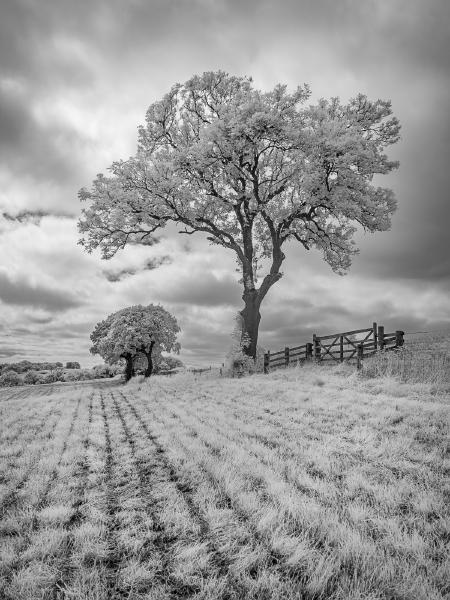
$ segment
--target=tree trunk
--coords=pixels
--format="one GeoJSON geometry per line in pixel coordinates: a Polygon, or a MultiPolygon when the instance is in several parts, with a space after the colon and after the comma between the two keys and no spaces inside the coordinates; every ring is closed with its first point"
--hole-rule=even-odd
{"type": "Polygon", "coordinates": [[[152,342],[150,346],[149,351],[143,350],[143,351],[147,358],[148,363],[147,368],[144,374],[146,378],[151,376],[153,371],[152,350],[153,350],[154,342],[152,342]]]}
{"type": "Polygon", "coordinates": [[[243,350],[244,354],[255,359],[256,355],[258,337],[259,325],[261,317],[259,310],[260,306],[260,299],[257,290],[253,289],[254,290],[245,290],[242,297],[244,301],[245,305],[244,309],[240,313],[243,319],[243,337],[246,333],[248,337],[247,344],[244,340],[243,350]]]}
{"type": "Polygon", "coordinates": [[[131,354],[127,354],[122,357],[126,359],[125,376],[125,382],[128,382],[134,374],[133,363],[133,359],[131,354]]]}

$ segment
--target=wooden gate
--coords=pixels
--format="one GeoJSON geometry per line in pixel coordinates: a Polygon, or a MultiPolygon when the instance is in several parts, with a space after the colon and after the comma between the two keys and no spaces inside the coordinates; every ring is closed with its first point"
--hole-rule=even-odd
{"type": "Polygon", "coordinates": [[[377,324],[373,323],[373,327],[323,336],[313,335],[313,339],[314,357],[316,361],[321,361],[329,359],[339,362],[343,362],[357,357],[358,350],[358,346],[363,344],[366,351],[377,350],[377,324]]]}

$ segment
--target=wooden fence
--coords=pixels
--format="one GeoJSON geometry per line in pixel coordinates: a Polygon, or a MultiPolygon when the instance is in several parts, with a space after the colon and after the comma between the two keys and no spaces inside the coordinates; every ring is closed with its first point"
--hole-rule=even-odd
{"type": "Polygon", "coordinates": [[[202,368],[194,369],[196,368],[190,369],[188,369],[188,371],[194,374],[201,374],[208,371],[208,372],[212,370],[211,366],[207,368],[202,368]]]}
{"type": "Polygon", "coordinates": [[[340,362],[355,360],[358,368],[360,368],[362,359],[372,355],[379,350],[391,350],[403,346],[405,332],[398,330],[393,333],[385,333],[384,326],[373,323],[372,327],[322,336],[314,334],[312,343],[306,343],[300,346],[292,347],[286,347],[282,350],[272,353],[268,351],[264,356],[264,372],[268,373],[271,368],[287,367],[292,364],[297,364],[313,360],[317,362],[331,361],[340,362]]]}
{"type": "MultiPolygon", "coordinates": [[[[194,374],[201,374],[205,372],[208,372],[212,370],[211,366],[207,368],[200,368],[196,369],[196,368],[187,369],[186,371],[194,374]]],[[[156,374],[160,375],[165,375],[170,376],[181,372],[176,369],[172,369],[174,370],[165,371],[161,371],[156,374]]]]}

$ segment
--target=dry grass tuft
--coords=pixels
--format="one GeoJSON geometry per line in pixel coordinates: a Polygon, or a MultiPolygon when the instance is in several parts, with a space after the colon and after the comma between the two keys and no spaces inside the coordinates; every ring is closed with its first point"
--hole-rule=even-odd
{"type": "Polygon", "coordinates": [[[448,336],[442,335],[424,335],[417,338],[407,338],[404,346],[394,351],[380,352],[363,362],[363,375],[374,378],[383,377],[393,377],[404,382],[434,384],[448,387],[450,383],[450,344],[448,336]]]}

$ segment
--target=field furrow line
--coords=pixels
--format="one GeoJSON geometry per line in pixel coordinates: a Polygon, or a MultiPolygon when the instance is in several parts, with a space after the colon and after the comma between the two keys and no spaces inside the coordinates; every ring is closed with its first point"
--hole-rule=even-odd
{"type": "Polygon", "coordinates": [[[107,519],[106,524],[107,556],[103,562],[106,571],[105,580],[105,584],[106,598],[113,600],[125,598],[129,595],[129,591],[121,589],[118,579],[118,572],[120,568],[122,560],[120,553],[120,546],[117,532],[120,526],[117,516],[119,509],[119,505],[117,495],[117,491],[114,482],[114,461],[110,428],[103,394],[100,390],[100,402],[105,438],[105,483],[106,487],[105,494],[105,510],[107,519]]]}
{"type": "Polygon", "coordinates": [[[75,497],[71,504],[71,516],[63,522],[62,526],[67,535],[64,546],[58,556],[58,560],[61,565],[58,576],[52,585],[49,596],[52,600],[63,600],[70,597],[70,587],[75,567],[70,563],[74,545],[74,535],[73,531],[85,520],[85,516],[80,508],[83,506],[85,493],[87,487],[90,467],[89,464],[89,444],[90,428],[92,421],[94,391],[89,394],[88,417],[87,424],[82,442],[83,452],[81,460],[77,463],[74,475],[76,477],[77,483],[74,493],[75,497]]]}
{"type": "MultiPolygon", "coordinates": [[[[159,474],[161,463],[160,457],[154,452],[145,460],[139,459],[135,436],[130,429],[115,396],[110,392],[115,414],[121,424],[123,432],[130,448],[133,464],[138,476],[139,486],[139,495],[146,513],[151,518],[152,528],[155,534],[154,538],[149,540],[150,545],[146,544],[146,553],[158,556],[156,560],[160,563],[160,567],[155,573],[155,579],[167,588],[170,584],[168,575],[172,558],[172,546],[174,539],[166,529],[160,515],[162,507],[160,501],[153,492],[152,485],[159,474]]],[[[177,586],[171,585],[170,597],[179,597],[177,586]]],[[[140,587],[140,592],[146,592],[145,588],[140,587]]],[[[148,587],[153,587],[154,581],[148,587]]]]}
{"type": "MultiPolygon", "coordinates": [[[[142,426],[147,435],[158,447],[163,447],[162,446],[155,435],[151,433],[148,426],[136,408],[125,395],[121,394],[123,399],[129,406],[138,421],[142,426]]],[[[184,422],[173,411],[169,412],[164,406],[158,405],[171,417],[177,417],[182,428],[176,432],[181,434],[183,430],[191,432],[191,438],[197,440],[198,438],[198,431],[184,422]]],[[[211,444],[205,443],[205,440],[200,438],[200,442],[209,453],[211,457],[217,458],[220,455],[219,448],[215,447],[211,444]]],[[[217,487],[220,483],[211,472],[203,471],[213,485],[217,487]]],[[[163,428],[168,424],[160,418],[155,412],[152,415],[155,421],[159,422],[163,428]]],[[[177,436],[177,440],[183,448],[187,455],[192,449],[183,444],[180,437],[177,436]]],[[[247,520],[247,514],[237,508],[237,513],[239,518],[247,520]]],[[[235,504],[233,500],[225,493],[224,498],[225,503],[229,505],[235,504]]]]}
{"type": "Polygon", "coordinates": [[[67,445],[70,438],[73,432],[74,427],[76,421],[78,417],[78,412],[80,408],[81,396],[80,396],[75,407],[70,424],[69,430],[64,440],[63,444],[59,453],[58,461],[51,473],[44,490],[44,492],[38,506],[38,509],[42,508],[45,504],[47,502],[47,498],[51,488],[58,474],[58,471],[67,449],[67,445]]]}
{"type": "MultiPolygon", "coordinates": [[[[238,432],[247,437],[255,440],[273,450],[279,456],[280,460],[285,460],[305,462],[305,452],[307,446],[299,444],[306,439],[315,443],[320,439],[317,435],[312,434],[298,428],[289,427],[278,420],[267,419],[267,423],[277,431],[277,433],[269,431],[258,432],[259,426],[249,420],[241,419],[234,413],[224,413],[222,417],[230,426],[229,430],[234,433],[235,439],[239,439],[238,432]],[[250,431],[256,427],[257,431],[250,431]]],[[[369,465],[374,469],[382,469],[397,481],[399,477],[397,466],[386,463],[386,458],[380,459],[367,456],[361,451],[355,451],[344,432],[348,425],[343,430],[340,439],[340,450],[339,455],[345,462],[345,469],[349,471],[360,465],[369,465]]],[[[206,405],[202,407],[202,417],[198,417],[205,425],[217,428],[216,420],[206,405]],[[207,421],[204,417],[205,413],[209,417],[207,421]]],[[[334,472],[327,474],[327,479],[331,477],[337,489],[343,489],[341,468],[334,472]]],[[[324,448],[335,441],[336,433],[331,434],[320,434],[324,448]]],[[[323,479],[324,474],[312,466],[306,466],[307,476],[311,475],[323,479]]],[[[427,469],[431,471],[436,475],[441,471],[440,465],[437,461],[434,465],[427,465],[427,469]]],[[[302,425],[298,418],[293,418],[289,423],[302,425]]],[[[187,403],[183,401],[182,406],[188,406],[192,415],[192,409],[187,403]]],[[[412,458],[408,458],[412,466],[417,462],[412,458]]],[[[332,414],[330,418],[335,419],[336,415],[332,414]]],[[[321,496],[325,504],[327,500],[321,496]]],[[[334,452],[334,459],[338,454],[334,452]]],[[[419,465],[424,464],[418,460],[419,465]]],[[[255,406],[255,416],[257,414],[255,406]]]]}
{"type": "Polygon", "coordinates": [[[192,498],[192,490],[181,483],[177,473],[167,457],[164,446],[159,442],[157,437],[153,434],[148,426],[134,406],[124,394],[120,393],[121,397],[127,404],[132,413],[144,431],[147,438],[154,446],[160,462],[164,469],[166,470],[170,480],[174,483],[177,489],[183,498],[187,506],[192,517],[199,523],[201,535],[205,535],[208,531],[208,525],[202,516],[198,511],[198,508],[192,498]]]}
{"type": "Polygon", "coordinates": [[[28,388],[24,391],[25,390],[21,389],[19,390],[15,390],[7,396],[6,397],[1,394],[0,399],[0,401],[4,401],[6,402],[12,400],[22,399],[26,398],[29,394],[28,388]]]}
{"type": "MultiPolygon", "coordinates": [[[[279,576],[280,590],[285,584],[303,595],[297,597],[311,600],[298,580],[299,571],[281,563],[281,555],[269,544],[267,539],[259,530],[256,524],[252,521],[251,514],[242,507],[240,503],[230,496],[213,471],[207,468],[201,458],[197,458],[198,473],[209,484],[211,492],[217,496],[217,504],[230,513],[235,527],[246,532],[245,538],[246,544],[249,548],[249,556],[253,553],[261,555],[261,550],[265,551],[262,559],[260,555],[254,566],[249,565],[247,582],[238,579],[231,574],[232,567],[236,566],[240,570],[239,566],[232,563],[235,557],[238,563],[239,557],[225,556],[222,552],[217,551],[219,561],[224,558],[224,569],[233,584],[229,589],[231,598],[247,598],[246,585],[250,588],[253,582],[268,568],[273,576],[279,576]]],[[[164,457],[165,464],[171,474],[176,473],[177,466],[167,457],[164,447],[152,431],[140,413],[128,398],[120,391],[121,396],[144,431],[147,437],[164,457]]],[[[194,506],[197,513],[201,512],[194,499],[194,481],[199,478],[194,477],[191,485],[183,480],[182,487],[190,496],[190,503],[194,506]]],[[[186,456],[190,454],[191,449],[180,442],[186,456]]],[[[206,521],[208,535],[215,536],[209,525],[206,521]]],[[[154,422],[159,421],[163,427],[166,424],[153,414],[154,422]]]]}
{"type": "MultiPolygon", "coordinates": [[[[343,511],[338,497],[334,495],[329,499],[309,489],[296,479],[289,477],[286,467],[281,461],[276,465],[264,455],[263,450],[258,452],[242,443],[244,437],[235,437],[235,433],[228,428],[221,428],[208,422],[205,423],[199,415],[191,415],[191,423],[187,422],[179,413],[175,412],[176,406],[171,406],[170,413],[164,403],[156,401],[161,414],[165,412],[169,418],[177,418],[181,425],[180,432],[188,431],[214,458],[232,465],[235,470],[245,481],[247,486],[257,491],[261,498],[269,502],[275,507],[279,507],[280,486],[284,486],[283,492],[291,498],[294,491],[301,495],[295,500],[303,503],[305,496],[315,503],[320,500],[320,506],[341,515],[343,511]],[[205,426],[199,429],[196,423],[201,423],[205,426]],[[215,430],[215,434],[211,436],[211,429],[215,430]],[[269,488],[274,487],[274,492],[269,488]]],[[[316,536],[313,541],[318,546],[324,548],[325,541],[319,543],[316,536]]]]}
{"type": "MultiPolygon", "coordinates": [[[[47,555],[47,565],[55,570],[53,564],[56,559],[52,556],[52,552],[64,552],[64,536],[60,534],[57,528],[47,527],[48,518],[58,506],[48,502],[50,492],[58,483],[57,479],[62,462],[69,448],[69,444],[78,416],[81,400],[79,396],[74,408],[66,417],[60,420],[59,424],[60,434],[54,438],[54,443],[46,449],[45,455],[51,460],[56,454],[57,462],[47,475],[45,467],[40,471],[37,467],[35,479],[35,487],[28,493],[29,499],[29,507],[32,512],[21,531],[17,531],[18,535],[14,545],[14,553],[5,565],[1,579],[1,585],[11,589],[11,596],[6,596],[13,599],[19,592],[14,590],[20,589],[21,573],[34,566],[38,556],[47,555]],[[42,540],[48,538],[50,544],[48,549],[42,547],[42,540]],[[51,550],[52,543],[56,543],[55,549],[51,550]],[[32,500],[35,495],[38,501],[32,500]],[[54,542],[50,542],[52,534],[54,542]]],[[[11,512],[10,517],[13,521],[16,513],[11,512]]],[[[44,457],[42,452],[39,461],[44,457]]],[[[58,498],[57,503],[62,501],[58,498]]]]}
{"type": "Polygon", "coordinates": [[[17,392],[13,392],[8,394],[5,390],[1,390],[0,393],[0,402],[7,402],[15,397],[15,396],[17,392]]]}
{"type": "MultiPolygon", "coordinates": [[[[234,410],[231,414],[225,410],[221,415],[220,425],[217,421],[217,411],[214,415],[207,402],[187,402],[184,398],[174,404],[178,411],[183,411],[196,420],[204,424],[206,432],[212,428],[218,433],[213,443],[219,438],[224,440],[225,447],[229,447],[229,440],[232,440],[239,452],[245,451],[282,477],[285,482],[293,486],[303,496],[319,501],[321,505],[337,513],[345,522],[348,514],[347,507],[352,498],[346,490],[345,482],[346,474],[351,475],[353,468],[361,464],[368,465],[375,471],[387,473],[392,482],[392,486],[398,485],[398,471],[394,465],[386,464],[385,460],[356,455],[350,451],[344,453],[341,464],[340,453],[332,453],[333,468],[324,472],[316,465],[317,453],[313,456],[304,443],[299,445],[304,433],[293,442],[290,437],[268,431],[263,434],[259,433],[259,426],[253,425],[244,419],[239,420],[234,410]],[[256,426],[257,432],[251,431],[256,426]],[[228,436],[223,436],[225,429],[228,436]],[[256,445],[250,442],[255,439],[256,445]],[[243,444],[243,439],[248,440],[243,444]]],[[[374,499],[370,496],[357,498],[364,503],[367,517],[377,520],[379,516],[374,506],[374,499]]],[[[367,527],[365,534],[367,538],[376,541],[378,533],[371,527],[367,527]]],[[[435,462],[434,476],[438,477],[440,472],[439,463],[435,462]]],[[[327,447],[327,437],[324,438],[324,447],[327,447]]],[[[325,465],[328,459],[327,452],[325,452],[325,465]]],[[[154,398],[164,408],[165,404],[154,398]]],[[[334,443],[333,436],[330,436],[330,443],[334,443]]],[[[277,428],[281,425],[277,422],[273,424],[277,428]]],[[[265,413],[270,410],[262,407],[265,413]]]]}
{"type": "MultiPolygon", "coordinates": [[[[224,448],[230,448],[230,441],[238,452],[246,452],[247,458],[256,459],[275,473],[280,474],[287,483],[298,486],[298,491],[318,498],[317,492],[307,489],[298,482],[289,478],[284,467],[287,459],[301,460],[303,456],[295,454],[289,449],[289,453],[279,454],[277,449],[264,438],[242,428],[237,420],[229,422],[223,415],[223,420],[219,424],[216,419],[208,420],[203,415],[208,412],[206,408],[200,412],[196,412],[185,403],[171,404],[170,416],[180,419],[184,429],[191,431],[193,435],[197,436],[199,431],[195,428],[197,423],[201,424],[205,432],[216,431],[212,441],[206,437],[201,438],[203,442],[210,449],[213,454],[220,454],[224,448]],[[256,445],[252,443],[253,438],[257,441],[256,445]],[[186,418],[190,419],[190,423],[186,422],[186,418]],[[223,441],[222,445],[216,442],[223,441]]],[[[168,404],[158,399],[154,399],[161,410],[169,414],[168,404]]]]}
{"type": "MultiPolygon", "coordinates": [[[[183,424],[171,435],[167,426],[167,422],[160,419],[155,410],[152,414],[152,418],[160,423],[163,430],[172,437],[172,444],[178,444],[183,448],[186,455],[190,454],[197,466],[201,469],[203,476],[209,479],[213,488],[219,491],[222,498],[236,513],[241,522],[245,522],[254,539],[265,547],[272,564],[282,577],[284,581],[290,581],[298,593],[306,600],[313,600],[314,594],[308,592],[304,565],[300,562],[293,560],[297,547],[305,549],[305,545],[317,554],[317,560],[325,560],[329,552],[329,547],[323,535],[316,537],[318,533],[314,527],[302,529],[298,524],[287,519],[281,532],[273,529],[270,520],[264,525],[264,512],[271,509],[280,510],[279,502],[281,498],[273,497],[266,491],[261,490],[261,482],[257,480],[257,489],[253,491],[248,489],[248,484],[252,482],[247,472],[242,480],[242,487],[230,492],[224,480],[224,460],[217,451],[212,450],[205,445],[198,435],[190,436],[183,433],[183,424]],[[195,445],[197,449],[196,455],[192,456],[195,445]],[[188,438],[186,442],[182,442],[183,438],[188,438]],[[205,458],[205,449],[209,455],[205,458]]],[[[328,584],[333,588],[333,581],[328,584]]]]}
{"type": "MultiPolygon", "coordinates": [[[[20,480],[14,484],[14,488],[5,494],[0,502],[0,515],[3,517],[6,511],[10,509],[16,502],[18,493],[25,485],[44,454],[45,452],[45,448],[43,444],[34,456],[33,456],[31,461],[20,480]]],[[[46,436],[50,438],[53,436],[59,422],[59,418],[56,418],[51,424],[49,428],[46,432],[46,436]]],[[[43,429],[47,425],[49,421],[45,421],[43,429]]]]}
{"type": "MultiPolygon", "coordinates": [[[[282,562],[291,562],[292,551],[287,552],[292,541],[287,537],[299,535],[304,539],[306,532],[306,538],[323,555],[318,557],[319,563],[327,556],[337,564],[342,563],[337,572],[363,569],[363,563],[355,556],[351,555],[345,561],[341,559],[338,551],[332,549],[346,546],[346,535],[354,526],[353,522],[347,520],[347,515],[336,510],[337,507],[323,501],[308,503],[303,515],[301,497],[293,503],[294,496],[286,489],[282,480],[280,488],[273,476],[273,466],[270,473],[268,469],[264,469],[259,474],[272,480],[271,487],[275,483],[274,494],[272,498],[268,494],[263,479],[253,478],[255,488],[260,499],[267,500],[279,511],[279,522],[283,521],[286,525],[287,538],[282,551],[284,557],[282,562]],[[312,511],[308,517],[309,503],[312,511]],[[322,514],[319,521],[318,514],[322,514]]],[[[187,452],[194,453],[193,462],[204,464],[205,447],[200,446],[194,451],[194,444],[200,440],[210,446],[209,465],[213,474],[217,473],[218,479],[222,475],[220,466],[233,460],[233,452],[240,453],[239,443],[230,444],[228,438],[222,436],[223,445],[216,443],[219,430],[210,432],[211,423],[207,422],[202,428],[204,433],[199,432],[195,421],[199,421],[199,415],[193,414],[188,425],[184,419],[180,425],[173,425],[173,420],[181,417],[175,413],[181,404],[184,411],[187,404],[174,397],[158,398],[152,395],[152,402],[146,402],[146,408],[152,409],[152,417],[158,421],[158,415],[164,414],[169,421],[161,421],[163,437],[171,436],[173,443],[181,442],[187,452]],[[185,435],[186,428],[190,435],[185,435]]],[[[379,561],[380,568],[402,563],[396,550],[389,550],[390,543],[397,544],[393,535],[392,542],[384,539],[386,534],[380,533],[376,524],[381,520],[378,508],[375,504],[372,509],[373,499],[368,498],[363,508],[368,519],[368,525],[358,529],[358,538],[370,556],[376,554],[386,557],[379,561]],[[374,526],[370,526],[372,517],[374,526]]],[[[233,471],[241,471],[243,485],[252,480],[252,464],[241,454],[240,460],[235,463],[233,471]],[[243,471],[241,467],[242,463],[247,468],[243,471]]],[[[422,541],[420,535],[429,535],[428,528],[421,534],[417,531],[414,523],[404,520],[405,534],[407,530],[411,545],[415,539],[422,541]]],[[[277,549],[279,541],[270,539],[270,531],[268,531],[271,547],[277,549]]],[[[250,518],[257,517],[260,508],[252,512],[246,511],[250,518]]],[[[439,548],[442,544],[442,535],[435,539],[439,548]]],[[[388,522],[397,516],[387,513],[388,522]]],[[[424,560],[418,557],[418,573],[421,568],[420,563],[424,560]]],[[[228,432],[229,426],[222,423],[223,430],[228,432]]],[[[334,584],[330,580],[331,592],[334,584]]],[[[350,503],[351,498],[347,497],[346,502],[350,503]]],[[[282,469],[278,475],[284,475],[282,469]]],[[[246,510],[246,505],[240,506],[246,510]]],[[[259,472],[256,466],[255,473],[259,472]]]]}
{"type": "MultiPolygon", "coordinates": [[[[235,420],[236,424],[244,423],[256,430],[269,424],[272,429],[279,431],[280,435],[273,439],[273,431],[270,438],[265,438],[264,434],[255,433],[255,440],[259,437],[265,443],[278,445],[290,440],[298,447],[299,435],[304,440],[309,440],[314,443],[321,440],[324,446],[334,441],[337,432],[341,433],[341,444],[346,460],[352,460],[355,465],[369,462],[373,466],[389,469],[389,465],[367,456],[362,450],[355,452],[353,440],[348,437],[348,432],[353,426],[358,424],[358,420],[355,416],[351,399],[346,400],[345,403],[333,408],[327,405],[320,405],[313,410],[308,407],[311,401],[310,395],[304,396],[305,405],[300,405],[301,412],[299,417],[299,401],[290,401],[277,406],[275,411],[263,406],[255,401],[250,394],[243,394],[238,397],[225,398],[213,404],[227,409],[223,413],[227,418],[235,420]],[[333,431],[329,434],[329,424],[333,424],[333,431]],[[341,421],[344,413],[346,420],[341,421]],[[242,412],[246,415],[243,419],[242,412]]],[[[371,401],[372,417],[377,416],[377,396],[372,396],[371,401]]],[[[210,402],[196,403],[207,411],[211,404],[210,402]]],[[[408,402],[415,401],[408,398],[402,397],[402,402],[408,402]]],[[[437,470],[436,465],[431,464],[430,468],[437,470]]],[[[188,402],[185,399],[181,401],[185,406],[188,402]]],[[[380,401],[381,407],[385,408],[384,402],[380,401]]],[[[381,423],[381,429],[385,424],[381,423]]],[[[204,393],[203,398],[207,397],[204,393]]]]}
{"type": "MultiPolygon", "coordinates": [[[[148,427],[130,402],[126,399],[126,404],[145,433],[154,446],[156,453],[156,457],[162,467],[166,472],[169,479],[174,483],[177,490],[183,499],[193,520],[199,524],[199,541],[207,546],[211,553],[212,562],[220,577],[226,578],[228,590],[230,597],[238,597],[242,586],[236,580],[230,571],[231,560],[227,555],[219,550],[215,542],[213,533],[207,519],[194,499],[194,490],[181,480],[178,474],[166,456],[165,450],[152,434],[148,427]]],[[[131,448],[142,487],[141,491],[144,495],[149,493],[148,486],[149,473],[148,472],[148,461],[142,462],[138,461],[136,454],[136,434],[131,432],[116,397],[111,394],[117,414],[122,424],[131,448]]],[[[149,508],[152,512],[152,516],[161,527],[154,499],[150,499],[149,508]]],[[[172,587],[172,593],[180,593],[179,588],[175,583],[172,587]]],[[[121,398],[125,399],[125,395],[121,394],[121,398]]],[[[226,596],[220,596],[225,600],[226,596]]],[[[170,559],[166,563],[170,564],[170,559]]],[[[185,592],[181,590],[183,596],[185,592]]]]}
{"type": "Polygon", "coordinates": [[[52,406],[44,416],[40,415],[26,416],[22,415],[12,421],[5,423],[5,434],[1,436],[0,443],[9,446],[17,441],[24,442],[24,449],[27,441],[36,437],[48,422],[49,417],[55,417],[52,406]]]}
{"type": "Polygon", "coordinates": [[[92,422],[92,414],[94,393],[92,392],[89,396],[88,415],[88,422],[82,445],[83,445],[84,454],[78,468],[77,479],[78,483],[75,491],[76,499],[72,504],[73,513],[68,521],[63,525],[66,529],[70,530],[82,520],[82,513],[80,512],[80,508],[83,503],[84,491],[86,490],[89,472],[89,462],[88,458],[89,442],[90,426],[92,422]]]}
{"type": "MultiPolygon", "coordinates": [[[[225,462],[231,463],[236,470],[263,498],[272,502],[275,507],[279,504],[279,485],[286,485],[285,495],[292,495],[293,490],[299,494],[298,502],[303,502],[305,496],[316,503],[320,503],[321,510],[327,509],[345,523],[347,519],[347,508],[348,498],[342,494],[343,486],[341,480],[334,491],[328,485],[328,490],[321,493],[315,489],[308,487],[305,483],[311,478],[308,469],[303,473],[293,471],[294,465],[286,463],[286,459],[303,458],[295,456],[277,456],[276,451],[270,452],[263,446],[259,448],[247,443],[252,436],[247,436],[245,431],[240,430],[237,425],[235,429],[227,427],[220,427],[205,420],[199,415],[183,408],[184,414],[175,412],[176,406],[171,406],[170,417],[179,419],[182,431],[187,431],[198,440],[202,442],[212,455],[218,457],[225,462]],[[275,493],[269,488],[275,483],[275,493]],[[204,427],[199,429],[196,423],[201,423],[204,427]],[[211,430],[215,430],[215,435],[211,437],[211,430]]],[[[314,530],[311,540],[318,548],[324,549],[326,534],[323,532],[318,541],[318,532],[314,530]]],[[[363,539],[374,541],[378,539],[377,532],[369,528],[363,535],[363,539]]],[[[367,516],[376,520],[380,514],[366,504],[365,509],[367,516]]],[[[159,408],[169,414],[163,403],[158,403],[159,408]]]]}
{"type": "MultiPolygon", "coordinates": [[[[78,400],[71,418],[69,429],[65,437],[58,456],[58,462],[52,470],[46,484],[39,502],[36,507],[37,510],[41,510],[45,505],[51,488],[57,477],[59,468],[60,468],[63,458],[67,450],[69,440],[73,432],[76,420],[77,420],[81,399],[81,395],[78,400]]],[[[35,515],[32,525],[32,529],[36,530],[38,526],[37,516],[35,515]]]]}
{"type": "Polygon", "coordinates": [[[129,444],[140,483],[145,506],[154,524],[155,536],[152,541],[153,548],[157,550],[160,560],[160,567],[155,574],[155,578],[173,598],[186,598],[198,592],[200,588],[194,583],[181,583],[173,574],[174,564],[176,560],[175,552],[178,545],[184,540],[181,531],[177,536],[168,530],[168,526],[162,517],[168,498],[158,496],[155,489],[170,485],[184,504],[190,519],[195,526],[196,534],[195,543],[204,538],[204,528],[205,524],[201,522],[195,509],[187,496],[189,490],[180,487],[180,483],[176,474],[167,463],[164,448],[158,444],[149,431],[139,421],[138,417],[134,416],[144,433],[144,439],[151,442],[153,449],[149,455],[147,450],[144,456],[140,453],[137,445],[138,437],[133,435],[123,413],[120,408],[114,395],[111,394],[117,416],[121,423],[127,440],[129,444]]]}
{"type": "MultiPolygon", "coordinates": [[[[61,448],[59,452],[58,461],[56,465],[50,473],[47,481],[42,491],[41,490],[39,501],[32,506],[34,513],[31,523],[29,534],[18,548],[18,560],[20,560],[20,554],[24,552],[30,546],[31,542],[30,536],[39,529],[39,521],[37,513],[45,507],[50,490],[56,479],[58,472],[60,466],[67,448],[68,441],[73,431],[74,425],[78,414],[81,398],[79,398],[71,417],[70,425],[61,448]]],[[[19,487],[22,488],[25,482],[19,487]]],[[[15,494],[18,491],[16,487],[15,494]]]]}
{"type": "MultiPolygon", "coordinates": [[[[224,448],[230,449],[234,447],[241,458],[243,452],[249,460],[256,460],[266,468],[264,473],[281,478],[286,483],[293,486],[300,494],[320,501],[323,506],[336,509],[339,498],[336,494],[330,495],[330,489],[326,490],[328,495],[319,493],[316,489],[310,488],[299,480],[299,473],[291,473],[286,461],[301,460],[302,456],[292,452],[279,454],[279,450],[272,445],[266,443],[266,439],[247,431],[240,426],[238,421],[228,422],[225,417],[220,427],[216,422],[207,420],[204,417],[183,405],[182,409],[177,405],[171,407],[171,414],[180,419],[183,429],[190,431],[192,435],[198,436],[199,432],[195,425],[196,421],[202,425],[207,435],[199,437],[212,454],[221,454],[224,448]],[[215,431],[214,439],[211,441],[210,431],[215,431]],[[190,424],[185,420],[186,416],[191,420],[190,424]],[[258,444],[251,443],[254,438],[258,444]]],[[[255,486],[260,486],[262,482],[260,477],[251,474],[247,476],[254,481],[255,486]]],[[[158,406],[164,411],[168,411],[164,404],[158,401],[158,406]]],[[[232,461],[236,468],[241,467],[241,461],[232,461]]],[[[307,468],[304,475],[307,479],[310,475],[307,468]]]]}
{"type": "MultiPolygon", "coordinates": [[[[62,399],[57,398],[53,401],[45,405],[44,415],[42,409],[42,405],[37,401],[35,406],[30,407],[29,402],[23,406],[14,405],[13,407],[8,406],[8,412],[14,411],[14,417],[9,420],[7,418],[3,421],[4,425],[4,431],[1,436],[0,443],[5,444],[10,444],[23,436],[27,439],[33,439],[44,428],[48,421],[49,417],[57,417],[62,414],[61,407],[63,403],[62,399]],[[29,423],[35,419],[36,424],[29,423]]],[[[37,399],[33,395],[32,400],[37,399]]],[[[5,418],[7,413],[5,412],[5,418]]]]}

